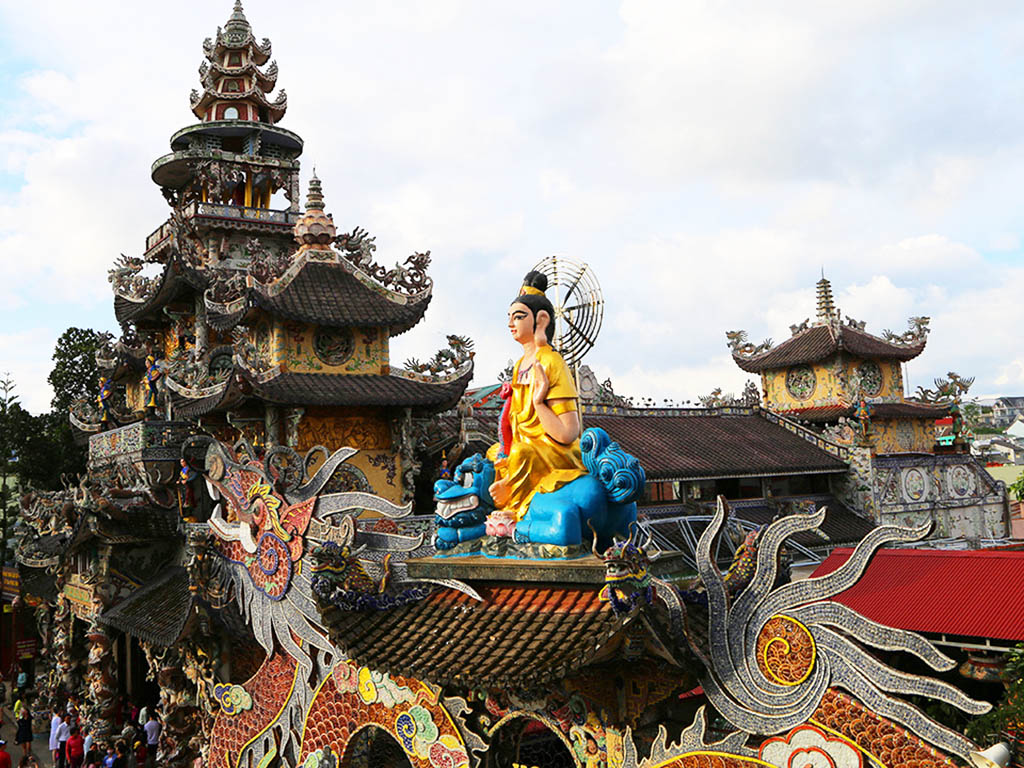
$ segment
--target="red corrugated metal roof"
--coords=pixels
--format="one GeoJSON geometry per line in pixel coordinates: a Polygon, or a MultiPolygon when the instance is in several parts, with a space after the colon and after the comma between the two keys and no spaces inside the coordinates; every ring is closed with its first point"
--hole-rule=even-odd
{"type": "MultiPolygon", "coordinates": [[[[1024,550],[970,550],[962,551],[895,549],[883,549],[878,551],[860,581],[833,599],[879,623],[911,631],[1018,641],[1024,640],[1024,602],[1019,591],[1024,583],[1024,550]]],[[[853,549],[838,547],[812,575],[819,576],[832,572],[847,561],[853,549]]]]}

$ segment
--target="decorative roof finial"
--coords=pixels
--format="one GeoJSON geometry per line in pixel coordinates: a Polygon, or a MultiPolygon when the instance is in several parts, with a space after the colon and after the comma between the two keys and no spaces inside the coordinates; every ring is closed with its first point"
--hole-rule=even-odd
{"type": "Polygon", "coordinates": [[[330,244],[337,233],[335,226],[330,216],[324,213],[325,204],[320,181],[315,172],[309,182],[305,211],[299,218],[294,228],[295,239],[300,245],[300,251],[312,248],[318,250],[330,250],[330,244]]]}
{"type": "Polygon", "coordinates": [[[321,182],[317,176],[314,168],[313,174],[310,180],[307,196],[306,207],[307,210],[324,210],[324,200],[322,192],[321,182]]]}
{"type": "Polygon", "coordinates": [[[233,11],[229,20],[228,25],[232,22],[240,22],[248,25],[244,12],[241,0],[235,0],[233,11]]]}
{"type": "Polygon", "coordinates": [[[825,278],[822,269],[822,276],[817,285],[817,320],[823,324],[832,320],[836,317],[836,309],[834,303],[830,282],[825,278]]]}

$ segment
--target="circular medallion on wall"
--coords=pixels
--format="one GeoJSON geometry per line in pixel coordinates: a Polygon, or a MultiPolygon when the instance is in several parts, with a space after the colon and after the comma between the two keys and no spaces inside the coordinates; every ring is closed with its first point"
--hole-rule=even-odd
{"type": "Polygon", "coordinates": [[[354,350],[354,340],[351,330],[347,328],[318,327],[314,337],[313,345],[316,356],[325,364],[335,366],[344,364],[351,356],[354,350]]]}
{"type": "Polygon", "coordinates": [[[882,391],[883,377],[881,369],[877,363],[873,361],[865,361],[858,366],[857,371],[861,390],[864,395],[870,397],[876,396],[882,391]]]}
{"type": "Polygon", "coordinates": [[[903,474],[903,481],[905,496],[912,501],[916,501],[920,500],[924,497],[926,489],[926,480],[922,470],[915,468],[910,468],[903,474]]]}
{"type": "Polygon", "coordinates": [[[810,366],[804,365],[799,365],[789,369],[786,375],[786,388],[790,395],[798,400],[804,401],[810,399],[814,392],[816,385],[816,379],[814,371],[810,366]]]}
{"type": "Polygon", "coordinates": [[[233,369],[233,357],[231,352],[225,352],[214,355],[210,360],[208,370],[210,376],[216,379],[220,379],[226,377],[233,369]]]}
{"type": "Polygon", "coordinates": [[[951,493],[956,496],[963,497],[968,495],[971,490],[971,473],[963,466],[954,466],[948,470],[948,482],[951,493]]]}

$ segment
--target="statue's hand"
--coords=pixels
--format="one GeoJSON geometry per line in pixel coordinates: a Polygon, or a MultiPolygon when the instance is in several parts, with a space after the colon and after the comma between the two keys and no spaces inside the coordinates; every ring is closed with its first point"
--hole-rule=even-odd
{"type": "Polygon", "coordinates": [[[533,404],[538,405],[543,404],[547,398],[549,387],[549,381],[543,368],[539,362],[535,362],[532,371],[532,387],[531,391],[533,404]]]}

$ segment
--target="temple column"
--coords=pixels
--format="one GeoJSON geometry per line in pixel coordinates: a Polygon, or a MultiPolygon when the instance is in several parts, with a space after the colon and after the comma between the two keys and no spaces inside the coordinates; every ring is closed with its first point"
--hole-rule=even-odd
{"type": "Polygon", "coordinates": [[[197,294],[195,301],[195,316],[194,329],[195,337],[194,358],[197,362],[205,354],[208,344],[208,328],[206,320],[206,309],[202,294],[197,294]]]}
{"type": "Polygon", "coordinates": [[[289,408],[285,413],[286,426],[285,443],[289,447],[297,450],[299,442],[298,426],[305,412],[305,408],[289,408]]]}
{"type": "Polygon", "coordinates": [[[48,698],[50,702],[57,701],[62,690],[75,690],[78,664],[74,657],[73,630],[73,616],[68,599],[64,594],[59,594],[53,616],[53,666],[46,684],[48,698]]]}
{"type": "Polygon", "coordinates": [[[264,416],[265,440],[267,448],[281,444],[280,429],[281,415],[280,408],[268,404],[265,407],[264,416]]]}
{"type": "Polygon", "coordinates": [[[109,628],[98,619],[109,606],[115,590],[109,581],[110,545],[100,547],[97,574],[97,582],[93,588],[93,611],[90,624],[86,632],[88,647],[88,656],[86,677],[88,701],[85,708],[85,718],[92,728],[95,740],[102,740],[113,735],[115,727],[114,718],[117,706],[117,666],[113,650],[114,638],[109,628]]]}
{"type": "Polygon", "coordinates": [[[187,768],[198,754],[198,741],[202,738],[201,717],[195,693],[195,687],[188,679],[184,671],[184,659],[178,647],[161,648],[148,643],[141,644],[149,666],[148,678],[157,680],[160,690],[161,733],[156,764],[170,768],[187,768]]]}
{"type": "Polygon", "coordinates": [[[288,182],[288,198],[290,202],[289,211],[298,213],[300,209],[300,198],[301,196],[298,170],[291,173],[288,182]]]}

